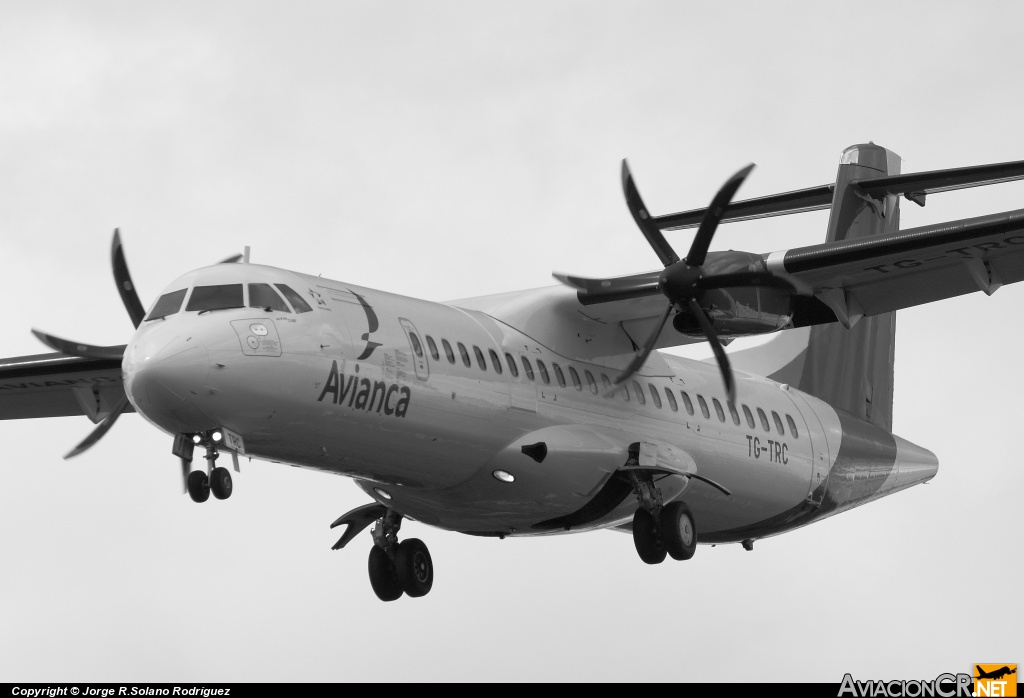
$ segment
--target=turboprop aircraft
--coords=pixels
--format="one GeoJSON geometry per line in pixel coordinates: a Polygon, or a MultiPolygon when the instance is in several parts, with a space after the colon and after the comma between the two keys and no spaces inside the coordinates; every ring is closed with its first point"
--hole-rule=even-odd
{"type": "Polygon", "coordinates": [[[902,231],[898,223],[901,197],[923,207],[929,194],[1024,178],[1024,161],[901,175],[899,156],[870,142],[844,150],[835,183],[755,199],[731,201],[752,166],[731,177],[706,208],[659,216],[649,213],[624,161],[621,175],[627,207],[663,266],[661,270],[599,280],[558,273],[559,285],[444,303],[421,300],[237,259],[191,271],[169,283],[147,312],[134,288],[117,231],[112,244],[113,277],[135,330],[125,346],[93,346],[34,331],[55,353],[0,360],[0,417],[6,419],[85,415],[99,426],[66,457],[76,456],[97,442],[124,412],[134,411],[169,435],[190,499],[200,503],[233,495],[233,472],[216,461],[241,455],[344,475],[354,480],[370,501],[333,521],[344,532],[333,549],[341,549],[372,525],[368,573],[374,593],[385,601],[426,595],[433,585],[433,563],[422,540],[398,540],[403,519],[477,536],[533,536],[612,529],[631,534],[640,559],[649,564],[692,558],[697,544],[740,543],[749,550],[759,538],[780,534],[934,478],[938,463],[933,453],[892,434],[895,310],[1013,283],[1024,278],[1024,209],[902,231]],[[831,211],[823,244],[768,253],[708,251],[719,223],[826,209],[831,211]],[[707,341],[716,362],[688,361],[657,349],[707,341]],[[725,353],[731,338],[776,333],[761,348],[725,353]],[[685,256],[680,257],[662,231],[697,228],[685,256]]]}

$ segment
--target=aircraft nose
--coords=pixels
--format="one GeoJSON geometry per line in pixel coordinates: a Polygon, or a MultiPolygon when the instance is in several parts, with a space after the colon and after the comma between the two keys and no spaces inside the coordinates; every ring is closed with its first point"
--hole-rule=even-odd
{"type": "Polygon", "coordinates": [[[136,411],[158,426],[173,433],[202,431],[217,426],[196,407],[193,400],[207,389],[210,364],[208,350],[193,337],[179,335],[166,326],[148,328],[136,336],[126,349],[122,365],[125,382],[125,391],[136,411]]]}

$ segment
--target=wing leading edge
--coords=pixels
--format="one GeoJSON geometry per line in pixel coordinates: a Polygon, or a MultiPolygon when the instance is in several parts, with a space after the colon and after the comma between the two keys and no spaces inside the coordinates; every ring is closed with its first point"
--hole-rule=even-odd
{"type": "MultiPolygon", "coordinates": [[[[43,354],[0,359],[0,419],[13,419],[86,415],[95,423],[101,421],[118,403],[124,396],[120,358],[94,359],[67,356],[60,353],[43,354]]],[[[129,404],[127,411],[133,411],[129,404]]]]}

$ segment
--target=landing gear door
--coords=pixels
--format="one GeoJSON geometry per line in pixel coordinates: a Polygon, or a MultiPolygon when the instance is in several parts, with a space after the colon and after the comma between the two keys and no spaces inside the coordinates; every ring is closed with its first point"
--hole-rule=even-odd
{"type": "Polygon", "coordinates": [[[427,380],[429,377],[429,366],[425,350],[420,336],[411,322],[404,318],[398,318],[407,337],[412,354],[412,360],[415,370],[416,375],[419,380],[427,380]]]}

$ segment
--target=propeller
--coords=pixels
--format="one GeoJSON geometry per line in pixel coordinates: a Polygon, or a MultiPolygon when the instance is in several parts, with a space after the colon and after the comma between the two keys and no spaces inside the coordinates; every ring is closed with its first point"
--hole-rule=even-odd
{"type": "MultiPolygon", "coordinates": [[[[111,260],[114,278],[120,296],[133,326],[137,329],[145,317],[145,311],[131,277],[126,260],[118,228],[114,229],[111,249],[111,260]]],[[[126,346],[98,346],[67,340],[33,328],[32,333],[49,348],[66,355],[89,359],[121,361],[126,346]]],[[[107,415],[82,442],[64,456],[66,460],[76,456],[87,450],[103,437],[129,405],[128,397],[124,394],[107,415]]],[[[242,259],[242,255],[234,255],[225,259],[220,263],[234,263],[242,259]]],[[[183,463],[183,474],[187,479],[187,472],[183,463]]]]}
{"type": "Polygon", "coordinates": [[[796,293],[795,287],[786,279],[765,271],[734,272],[715,274],[706,272],[703,265],[716,230],[728,205],[737,191],[754,167],[752,163],[737,172],[722,185],[706,210],[686,256],[681,260],[652,219],[638,191],[626,160],[622,162],[622,185],[628,208],[637,225],[665,268],[658,277],[657,287],[668,300],[668,305],[657,321],[651,334],[625,369],[613,382],[616,387],[631,379],[648,359],[665,325],[674,311],[693,316],[712,349],[721,372],[730,406],[735,404],[736,391],[734,376],[722,343],[711,321],[701,306],[700,301],[706,291],[726,287],[770,286],[796,293]]]}

